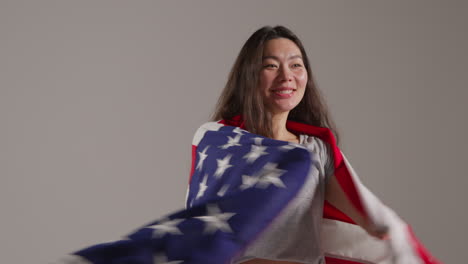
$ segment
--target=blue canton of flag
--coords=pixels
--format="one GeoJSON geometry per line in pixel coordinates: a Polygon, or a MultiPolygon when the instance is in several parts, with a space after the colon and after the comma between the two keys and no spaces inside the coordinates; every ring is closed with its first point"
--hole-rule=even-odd
{"type": "Polygon", "coordinates": [[[215,125],[208,123],[212,125],[200,127],[196,134],[199,138],[195,144],[196,158],[194,162],[194,169],[188,189],[185,210],[181,210],[163,217],[140,228],[120,240],[92,246],[74,253],[61,263],[78,264],[121,264],[180,263],[189,264],[228,263],[238,253],[247,247],[287,205],[295,196],[305,181],[312,163],[313,154],[300,145],[266,138],[232,126],[215,125]]]}

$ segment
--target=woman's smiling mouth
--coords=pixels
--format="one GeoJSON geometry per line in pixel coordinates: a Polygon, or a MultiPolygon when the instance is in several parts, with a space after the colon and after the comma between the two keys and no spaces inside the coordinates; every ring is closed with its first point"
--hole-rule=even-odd
{"type": "Polygon", "coordinates": [[[296,90],[297,89],[286,87],[280,87],[282,88],[272,89],[271,92],[276,96],[274,97],[281,98],[288,98],[292,97],[296,90]]]}

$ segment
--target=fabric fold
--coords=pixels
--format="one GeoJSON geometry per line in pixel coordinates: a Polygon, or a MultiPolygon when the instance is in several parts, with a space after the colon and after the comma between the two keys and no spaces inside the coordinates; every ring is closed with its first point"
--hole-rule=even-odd
{"type": "MultiPolygon", "coordinates": [[[[91,246],[76,252],[56,263],[79,264],[111,264],[188,263],[211,264],[228,263],[252,244],[292,202],[305,182],[318,156],[301,145],[272,139],[250,133],[244,129],[242,119],[239,115],[233,119],[205,123],[196,131],[192,144],[192,164],[186,196],[185,208],[166,215],[143,226],[115,241],[91,246]]],[[[395,264],[438,263],[415,237],[411,229],[395,212],[385,205],[363,185],[346,158],[336,145],[332,132],[327,128],[317,127],[289,121],[286,127],[293,131],[317,137],[331,145],[334,162],[335,176],[348,198],[361,214],[376,226],[385,226],[389,228],[390,239],[383,241],[370,236],[344,213],[325,201],[323,219],[321,227],[320,253],[328,264],[372,263],[379,264],[391,263],[395,264]]],[[[317,261],[310,264],[323,263],[319,255],[317,261]]]]}

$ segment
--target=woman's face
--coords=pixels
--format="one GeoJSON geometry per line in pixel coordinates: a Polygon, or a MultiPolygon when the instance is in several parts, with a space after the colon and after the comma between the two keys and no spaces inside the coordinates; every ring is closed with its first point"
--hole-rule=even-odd
{"type": "Polygon", "coordinates": [[[298,105],[303,98],[307,81],[307,72],[304,65],[301,52],[297,45],[289,39],[283,38],[268,40],[264,48],[262,67],[259,77],[259,88],[262,92],[265,100],[267,109],[273,114],[288,112],[298,105]]]}

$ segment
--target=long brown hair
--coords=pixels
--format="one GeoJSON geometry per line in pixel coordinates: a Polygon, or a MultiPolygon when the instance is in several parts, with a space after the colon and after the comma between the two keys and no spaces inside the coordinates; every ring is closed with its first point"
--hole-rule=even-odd
{"type": "Polygon", "coordinates": [[[237,115],[242,115],[246,127],[250,132],[268,137],[272,137],[271,124],[271,117],[268,111],[266,111],[262,95],[258,88],[258,76],[262,66],[263,49],[268,40],[279,38],[285,38],[294,42],[301,51],[304,64],[307,71],[308,78],[303,99],[295,108],[291,110],[287,119],[311,125],[323,127],[328,127],[334,134],[336,139],[336,143],[339,144],[339,137],[336,126],[331,117],[324,99],[316,85],[311,72],[309,60],[301,41],[292,31],[283,26],[266,26],[259,29],[251,35],[242,48],[230,72],[226,85],[219,99],[214,113],[212,117],[213,122],[224,118],[228,120],[237,115]]]}

